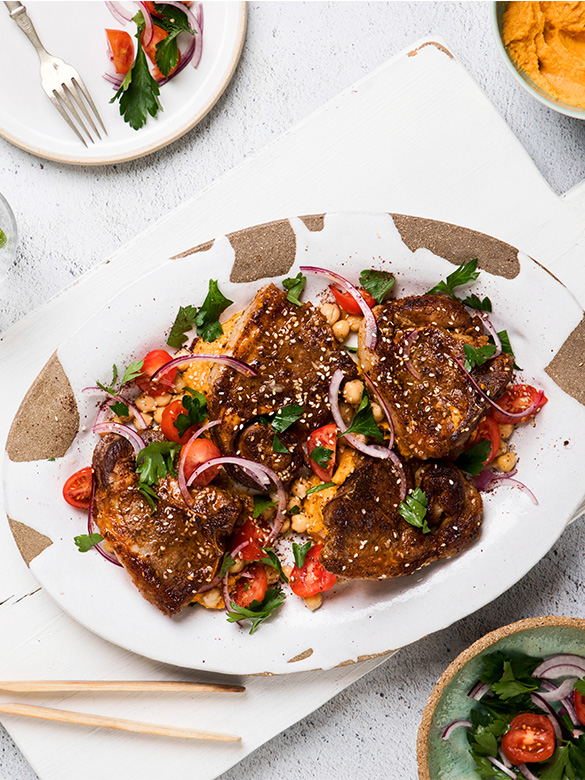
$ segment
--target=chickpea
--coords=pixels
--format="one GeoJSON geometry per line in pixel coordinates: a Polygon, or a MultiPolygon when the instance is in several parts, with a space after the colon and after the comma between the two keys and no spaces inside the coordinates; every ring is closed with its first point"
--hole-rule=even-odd
{"type": "Polygon", "coordinates": [[[351,315],[347,317],[346,321],[349,325],[351,332],[356,332],[359,330],[363,317],[355,315],[351,315]]]}
{"type": "Polygon", "coordinates": [[[348,404],[342,401],[339,405],[341,417],[346,425],[350,424],[352,420],[354,415],[354,411],[352,407],[348,404]]]}
{"type": "Polygon", "coordinates": [[[385,414],[381,406],[374,402],[371,403],[371,407],[374,419],[376,423],[381,423],[385,418],[385,414]]]}
{"type": "Polygon", "coordinates": [[[292,574],[293,567],[289,565],[283,564],[282,569],[284,573],[287,578],[290,578],[291,572],[292,574]]]}
{"type": "Polygon", "coordinates": [[[343,396],[346,402],[352,405],[358,405],[361,400],[364,387],[364,383],[360,380],[354,380],[345,383],[343,391],[343,396]]]}
{"type": "Polygon", "coordinates": [[[291,523],[292,529],[297,533],[302,533],[306,532],[308,523],[308,519],[307,515],[303,513],[298,514],[293,516],[291,523]]]}
{"type": "Polygon", "coordinates": [[[300,479],[293,484],[292,491],[293,496],[301,499],[305,498],[307,489],[307,485],[306,480],[300,479]]]}
{"type": "Polygon", "coordinates": [[[204,606],[208,608],[214,608],[218,606],[222,595],[220,589],[216,587],[208,591],[202,595],[202,601],[204,606]]]}
{"type": "Polygon", "coordinates": [[[508,439],[514,431],[514,425],[510,423],[506,424],[499,424],[500,434],[503,439],[508,439]]]}
{"type": "Polygon", "coordinates": [[[325,318],[329,325],[333,326],[340,318],[340,311],[339,307],[335,304],[329,303],[325,303],[320,306],[320,311],[325,318]]]}
{"type": "Polygon", "coordinates": [[[187,382],[186,381],[181,374],[177,374],[177,375],[174,381],[173,385],[176,391],[176,392],[180,392],[187,386],[187,382]]]}
{"type": "Polygon", "coordinates": [[[505,440],[501,440],[498,449],[496,453],[496,458],[503,454],[507,453],[509,448],[507,443],[505,440]]]}
{"type": "Polygon", "coordinates": [[[158,406],[154,412],[153,417],[154,421],[158,424],[160,425],[162,421],[162,416],[164,411],[164,407],[162,406],[158,406]]]}
{"type": "Polygon", "coordinates": [[[287,507],[289,511],[295,507],[299,508],[300,510],[300,503],[298,499],[299,498],[294,497],[290,499],[289,500],[287,506],[287,507]]]}
{"type": "Polygon", "coordinates": [[[229,569],[229,573],[232,574],[236,574],[242,571],[247,563],[242,559],[238,557],[235,562],[231,568],[229,569]]]}
{"type": "Polygon", "coordinates": [[[141,415],[145,425],[148,427],[151,425],[153,418],[151,414],[146,413],[142,413],[142,415],[141,415]]]}
{"type": "Polygon", "coordinates": [[[286,519],[285,519],[283,523],[280,531],[280,535],[285,535],[290,529],[290,520],[286,519]]]}
{"type": "Polygon", "coordinates": [[[319,608],[322,604],[322,593],[315,594],[317,595],[304,598],[305,605],[312,611],[314,611],[319,608]]]}
{"type": "Polygon", "coordinates": [[[496,464],[498,468],[502,471],[506,473],[512,471],[516,464],[516,455],[513,451],[509,451],[499,456],[496,460],[496,464]]]}
{"type": "Polygon", "coordinates": [[[272,585],[276,583],[279,579],[279,574],[277,570],[268,566],[264,566],[265,571],[268,585],[272,585]]]}
{"type": "Polygon", "coordinates": [[[349,334],[350,330],[350,326],[347,320],[338,320],[333,326],[332,330],[334,335],[337,340],[341,342],[345,340],[349,334]]]}
{"type": "Polygon", "coordinates": [[[112,554],[115,552],[114,549],[110,543],[106,540],[103,541],[104,550],[109,553],[112,554]]]}
{"type": "Polygon", "coordinates": [[[155,400],[152,396],[143,393],[136,399],[135,404],[138,409],[142,412],[152,412],[156,409],[157,405],[155,400]]]}
{"type": "Polygon", "coordinates": [[[155,401],[158,407],[163,407],[169,404],[172,398],[171,394],[167,393],[163,393],[155,397],[155,401]]]}

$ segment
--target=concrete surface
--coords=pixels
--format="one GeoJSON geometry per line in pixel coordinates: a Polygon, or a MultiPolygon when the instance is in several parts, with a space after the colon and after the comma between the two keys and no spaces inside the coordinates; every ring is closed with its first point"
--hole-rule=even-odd
{"type": "MultiPolygon", "coordinates": [[[[7,273],[0,302],[0,330],[9,326],[142,230],[153,217],[153,208],[168,211],[273,140],[332,97],[422,35],[441,35],[505,118],[553,189],[561,194],[585,177],[585,124],[550,111],[526,95],[504,68],[492,39],[489,2],[253,2],[249,4],[249,27],[243,56],[230,87],[206,119],[183,139],[148,158],[106,169],[74,168],[40,160],[0,140],[0,188],[14,207],[21,237],[17,263],[7,273]]],[[[223,775],[222,780],[251,777],[261,780],[277,777],[299,780],[314,776],[403,780],[416,777],[415,738],[422,708],[439,674],[462,649],[489,630],[521,618],[539,614],[583,615],[581,584],[585,579],[585,527],[581,521],[568,529],[554,549],[526,578],[495,602],[452,627],[401,651],[398,655],[223,775]]],[[[5,733],[0,735],[0,780],[32,780],[35,776],[5,733]]]]}

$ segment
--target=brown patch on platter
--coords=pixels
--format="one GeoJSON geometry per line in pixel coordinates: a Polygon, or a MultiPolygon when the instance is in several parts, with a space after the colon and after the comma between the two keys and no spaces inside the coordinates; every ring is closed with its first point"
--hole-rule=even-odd
{"type": "Polygon", "coordinates": [[[570,627],[585,630],[585,620],[576,618],[553,616],[542,617],[525,619],[490,632],[478,640],[465,650],[449,665],[436,684],[423,711],[421,723],[419,727],[417,739],[417,756],[419,780],[437,780],[430,773],[428,758],[429,738],[432,721],[435,710],[448,684],[465,665],[469,661],[477,655],[503,638],[521,631],[544,627],[570,627]]]}
{"type": "Polygon", "coordinates": [[[235,259],[230,278],[231,282],[239,283],[250,282],[267,277],[279,276],[287,273],[293,264],[296,252],[296,237],[289,220],[279,220],[232,233],[227,236],[235,252],[235,259]]]}
{"type": "Polygon", "coordinates": [[[6,450],[8,457],[15,462],[27,462],[64,456],[79,431],[79,414],[75,398],[70,383],[55,352],[46,364],[26,394],[14,418],[7,439],[6,450]]]}
{"type": "Polygon", "coordinates": [[[8,518],[9,523],[14,539],[22,557],[27,565],[30,566],[31,561],[52,544],[52,540],[48,537],[20,522],[8,518]]]}
{"type": "Polygon", "coordinates": [[[515,278],[521,272],[517,249],[503,241],[470,229],[439,221],[398,214],[390,214],[404,242],[412,252],[420,248],[425,248],[457,265],[478,257],[478,267],[486,272],[509,279],[515,278]]]}
{"type": "Polygon", "coordinates": [[[585,315],[582,320],[567,338],[553,359],[546,368],[545,371],[558,386],[585,406],[585,315]]]}
{"type": "Polygon", "coordinates": [[[214,240],[211,240],[198,245],[181,253],[171,257],[171,260],[183,258],[195,253],[208,251],[214,244],[214,240]]]}
{"type": "Polygon", "coordinates": [[[437,42],[433,41],[429,41],[424,43],[420,46],[415,49],[410,51],[407,56],[412,57],[417,55],[419,51],[427,46],[433,46],[440,51],[447,55],[449,58],[454,59],[454,55],[443,45],[437,42]]]}
{"type": "Polygon", "coordinates": [[[318,232],[323,231],[324,225],[325,214],[320,214],[316,215],[306,215],[299,218],[311,232],[318,232]]]}
{"type": "Polygon", "coordinates": [[[297,662],[302,661],[309,657],[314,653],[313,649],[308,649],[294,657],[290,659],[287,663],[293,663],[297,662]]]}

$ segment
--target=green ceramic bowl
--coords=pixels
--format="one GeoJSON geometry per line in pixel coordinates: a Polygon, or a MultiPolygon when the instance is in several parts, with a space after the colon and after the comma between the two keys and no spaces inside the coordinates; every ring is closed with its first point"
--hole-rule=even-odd
{"type": "Polygon", "coordinates": [[[539,86],[511,59],[503,41],[502,19],[507,2],[494,2],[492,10],[492,20],[494,35],[497,47],[508,69],[516,79],[532,96],[548,107],[560,113],[579,119],[585,119],[585,110],[556,99],[539,86]]]}
{"type": "Polygon", "coordinates": [[[420,780],[470,780],[476,776],[474,762],[470,754],[465,728],[455,729],[447,741],[441,738],[447,725],[459,719],[468,720],[470,711],[474,703],[467,695],[472,686],[477,682],[482,668],[482,656],[496,650],[521,652],[537,657],[544,657],[560,653],[585,654],[585,620],[563,617],[541,617],[524,620],[499,629],[484,636],[459,655],[446,670],[437,683],[425,707],[418,735],[417,754],[420,780]]]}

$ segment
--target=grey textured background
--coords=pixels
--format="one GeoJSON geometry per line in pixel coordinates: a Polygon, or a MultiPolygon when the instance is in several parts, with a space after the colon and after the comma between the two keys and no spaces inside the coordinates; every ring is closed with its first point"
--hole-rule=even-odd
{"type": "MultiPolygon", "coordinates": [[[[489,2],[253,2],[249,4],[248,32],[242,59],[229,89],[204,121],[176,144],[142,160],[106,168],[74,168],[40,160],[0,140],[0,189],[14,206],[21,237],[17,261],[4,280],[0,302],[0,332],[50,297],[145,228],[150,222],[201,190],[294,125],[332,97],[415,40],[426,35],[441,35],[507,121],[553,189],[560,194],[585,178],[585,123],[556,114],[526,95],[505,69],[492,39],[489,2]]],[[[549,555],[509,592],[474,615],[406,649],[222,776],[222,780],[252,777],[263,780],[286,776],[287,780],[304,780],[313,776],[407,780],[416,777],[415,740],[422,709],[436,679],[459,652],[489,630],[524,617],[545,614],[584,615],[583,600],[585,527],[580,521],[569,528],[549,555]]],[[[32,780],[35,776],[5,734],[0,733],[0,780],[32,780]]]]}

